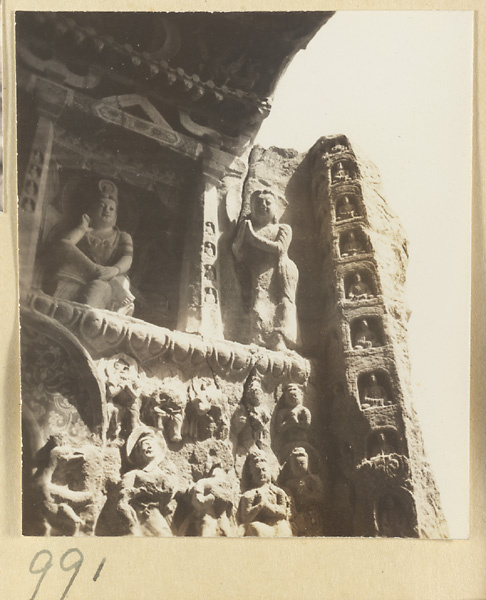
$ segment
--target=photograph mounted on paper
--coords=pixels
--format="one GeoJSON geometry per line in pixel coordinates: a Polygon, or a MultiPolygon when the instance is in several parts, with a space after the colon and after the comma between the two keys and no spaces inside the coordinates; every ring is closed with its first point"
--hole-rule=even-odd
{"type": "MultiPolygon", "coordinates": [[[[16,40],[23,471],[23,534],[31,536],[209,536],[242,537],[342,536],[448,538],[449,532],[414,406],[407,333],[409,315],[405,281],[409,252],[406,232],[385,199],[378,170],[353,144],[351,134],[313,128],[313,141],[303,150],[255,142],[295,55],[341,20],[331,12],[281,13],[93,13],[16,12],[16,40]]],[[[282,130],[303,116],[288,113],[282,130]]]]}

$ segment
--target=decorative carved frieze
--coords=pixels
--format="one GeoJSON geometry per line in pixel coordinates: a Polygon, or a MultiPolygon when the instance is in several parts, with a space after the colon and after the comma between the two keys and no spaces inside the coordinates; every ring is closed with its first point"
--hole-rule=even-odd
{"type": "Polygon", "coordinates": [[[277,380],[301,384],[307,381],[310,371],[310,362],[293,352],[273,352],[257,346],[246,346],[235,342],[223,341],[206,341],[200,337],[154,326],[132,318],[114,314],[108,311],[96,310],[71,302],[57,300],[41,293],[30,295],[28,305],[32,311],[45,315],[67,328],[96,356],[124,352],[136,357],[142,365],[157,362],[172,362],[176,364],[199,365],[204,362],[223,376],[246,377],[253,368],[262,376],[277,380]]]}

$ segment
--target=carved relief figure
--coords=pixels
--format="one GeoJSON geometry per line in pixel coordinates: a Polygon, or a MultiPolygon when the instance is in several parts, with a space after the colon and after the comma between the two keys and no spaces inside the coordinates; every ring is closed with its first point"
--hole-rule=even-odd
{"type": "Polygon", "coordinates": [[[56,247],[57,257],[60,264],[56,274],[57,286],[54,295],[59,298],[78,301],[93,307],[111,310],[128,315],[132,314],[134,309],[134,297],[129,288],[129,281],[127,275],[132,263],[133,245],[131,237],[128,233],[120,231],[116,226],[118,210],[118,190],[113,182],[106,180],[99,181],[100,197],[93,202],[88,213],[83,215],[78,226],[63,237],[56,247]]]}
{"type": "Polygon", "coordinates": [[[357,238],[355,232],[350,232],[345,240],[341,245],[341,256],[345,257],[365,252],[362,242],[357,238]]]}
{"type": "Polygon", "coordinates": [[[93,535],[98,517],[105,501],[102,486],[104,477],[100,450],[92,444],[84,444],[80,446],[74,446],[61,436],[51,436],[46,444],[37,454],[38,467],[33,480],[33,493],[40,512],[42,535],[93,535]]]}
{"type": "Polygon", "coordinates": [[[185,392],[181,387],[174,384],[166,383],[160,386],[155,388],[148,398],[144,400],[143,407],[143,417],[146,422],[161,431],[165,430],[168,440],[171,442],[177,443],[182,441],[182,428],[184,417],[184,410],[186,406],[186,402],[185,392]]]}
{"type": "Polygon", "coordinates": [[[353,344],[354,349],[362,349],[376,347],[380,345],[380,340],[376,333],[370,328],[366,319],[362,319],[358,325],[357,329],[354,335],[353,344]]]}
{"type": "Polygon", "coordinates": [[[288,250],[292,236],[292,228],[288,225],[278,223],[276,197],[269,191],[257,190],[250,197],[251,212],[250,217],[242,220],[239,224],[235,241],[232,247],[235,257],[249,269],[251,276],[252,293],[250,315],[251,341],[275,350],[283,350],[287,348],[294,348],[298,340],[298,327],[295,301],[298,278],[298,271],[294,262],[289,259],[288,250]]]}
{"type": "Polygon", "coordinates": [[[209,438],[223,439],[227,437],[229,428],[228,423],[222,409],[221,395],[219,391],[210,380],[201,379],[193,380],[189,390],[189,402],[186,409],[186,420],[183,427],[183,434],[187,435],[190,439],[202,441],[209,438]]]}
{"type": "Polygon", "coordinates": [[[353,300],[358,299],[369,298],[373,296],[370,286],[363,280],[359,272],[354,275],[354,279],[349,288],[348,294],[348,298],[353,300]]]}
{"type": "Polygon", "coordinates": [[[245,536],[272,537],[289,537],[293,535],[289,521],[290,515],[290,500],[284,490],[272,483],[270,467],[266,455],[258,450],[254,450],[248,455],[245,466],[249,469],[251,489],[241,496],[238,511],[238,518],[241,525],[241,533],[245,536]]]}
{"type": "Polygon", "coordinates": [[[149,428],[141,426],[133,431],[127,440],[126,449],[127,460],[134,467],[122,477],[118,503],[118,510],[125,523],[126,533],[136,536],[148,536],[171,537],[172,531],[168,522],[173,512],[173,498],[176,491],[177,478],[175,472],[164,456],[165,448],[161,439],[149,428]]]}
{"type": "Polygon", "coordinates": [[[369,384],[364,388],[363,399],[361,404],[363,409],[379,406],[384,406],[392,403],[385,389],[379,384],[375,375],[371,374],[369,377],[369,384]]]}
{"type": "Polygon", "coordinates": [[[306,441],[308,432],[311,422],[311,415],[310,410],[303,406],[303,392],[301,387],[296,384],[288,384],[284,391],[282,399],[282,406],[276,416],[276,432],[279,437],[279,441],[283,444],[296,441],[306,441]]]}
{"type": "Polygon", "coordinates": [[[320,535],[322,531],[322,505],[324,498],[324,488],[320,477],[310,472],[308,452],[302,447],[297,447],[291,452],[282,472],[286,470],[288,474],[282,481],[285,489],[290,492],[295,504],[295,514],[292,519],[294,535],[305,536],[320,535]]]}
{"type": "Polygon", "coordinates": [[[114,356],[111,360],[101,362],[102,377],[106,379],[108,426],[108,437],[114,439],[120,436],[126,439],[133,429],[140,425],[141,395],[142,390],[138,382],[140,378],[137,362],[131,357],[124,354],[114,356]]]}
{"type": "Polygon", "coordinates": [[[206,537],[233,537],[237,535],[237,529],[234,514],[234,492],[232,483],[224,469],[217,465],[214,465],[208,476],[198,480],[189,491],[192,511],[179,530],[179,535],[192,535],[206,537]]]}
{"type": "Polygon", "coordinates": [[[354,204],[350,201],[348,196],[345,196],[340,202],[338,207],[337,214],[337,220],[344,220],[352,218],[356,216],[357,212],[354,204]]]}
{"type": "Polygon", "coordinates": [[[247,379],[241,403],[234,413],[232,419],[232,428],[237,437],[237,453],[245,454],[254,444],[260,448],[267,444],[268,434],[267,428],[270,420],[270,415],[266,409],[262,406],[263,394],[259,378],[253,373],[247,379]]]}

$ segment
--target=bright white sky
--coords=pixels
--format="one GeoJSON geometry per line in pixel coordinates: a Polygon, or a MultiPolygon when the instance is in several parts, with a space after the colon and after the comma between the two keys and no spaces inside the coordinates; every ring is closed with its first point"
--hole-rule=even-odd
{"type": "Polygon", "coordinates": [[[469,379],[470,248],[473,12],[385,12],[338,12],[293,61],[279,83],[272,110],[255,141],[265,147],[273,145],[307,151],[320,136],[343,133],[378,166],[382,176],[387,200],[401,219],[409,238],[410,258],[407,289],[412,315],[409,330],[415,405],[421,425],[427,454],[434,472],[452,537],[468,537],[469,379]]]}

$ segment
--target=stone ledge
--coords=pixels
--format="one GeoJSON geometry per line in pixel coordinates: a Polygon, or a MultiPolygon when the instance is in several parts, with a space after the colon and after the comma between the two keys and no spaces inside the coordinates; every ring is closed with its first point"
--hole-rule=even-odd
{"type": "Polygon", "coordinates": [[[244,345],[233,341],[206,339],[198,335],[169,330],[131,317],[122,316],[106,310],[94,309],[85,305],[69,301],[56,299],[41,292],[35,292],[28,296],[25,308],[33,314],[41,314],[50,318],[67,328],[90,352],[95,360],[120,352],[130,354],[142,364],[162,362],[171,362],[177,365],[196,367],[204,362],[221,377],[245,378],[252,369],[256,369],[262,377],[281,382],[306,384],[310,373],[310,362],[294,352],[276,352],[254,345],[244,345]]]}

